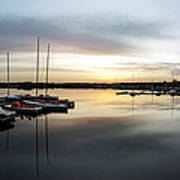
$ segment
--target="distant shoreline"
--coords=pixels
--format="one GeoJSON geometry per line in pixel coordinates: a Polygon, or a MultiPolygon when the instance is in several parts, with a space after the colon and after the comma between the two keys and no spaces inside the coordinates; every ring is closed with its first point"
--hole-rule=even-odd
{"type": "Polygon", "coordinates": [[[12,82],[8,84],[3,82],[0,83],[0,88],[9,88],[16,89],[31,90],[35,88],[44,89],[46,88],[51,89],[104,89],[125,90],[123,89],[130,90],[151,90],[152,88],[155,90],[166,90],[170,89],[175,88],[180,90],[180,81],[177,81],[175,80],[171,82],[165,82],[167,81],[161,82],[129,82],[109,83],[84,83],[86,82],[72,83],[69,82],[65,83],[48,83],[48,84],[41,82],[37,84],[32,82],[12,82]]]}

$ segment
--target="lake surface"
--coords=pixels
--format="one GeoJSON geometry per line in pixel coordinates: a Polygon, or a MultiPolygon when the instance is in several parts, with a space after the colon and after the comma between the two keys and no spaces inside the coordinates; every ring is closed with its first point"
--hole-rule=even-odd
{"type": "MultiPolygon", "coordinates": [[[[18,179],[35,180],[33,179],[52,180],[120,180],[128,180],[169,180],[180,179],[180,175],[179,171],[180,165],[180,97],[142,95],[133,98],[127,95],[117,96],[113,90],[51,90],[50,94],[55,95],[75,101],[76,105],[75,109],[69,110],[68,114],[53,113],[46,116],[44,115],[37,118],[16,118],[15,127],[7,131],[0,131],[0,179],[5,180],[18,179]]],[[[27,92],[27,91],[10,90],[12,94],[27,92]]],[[[3,94],[6,90],[1,90],[3,94]]]]}

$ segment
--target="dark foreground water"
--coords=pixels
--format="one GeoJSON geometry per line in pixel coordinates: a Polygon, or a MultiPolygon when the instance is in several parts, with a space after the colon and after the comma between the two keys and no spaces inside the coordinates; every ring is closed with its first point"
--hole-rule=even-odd
{"type": "Polygon", "coordinates": [[[70,110],[68,114],[51,114],[46,116],[42,116],[37,119],[17,118],[14,129],[6,131],[0,131],[0,179],[5,180],[23,179],[28,180],[40,179],[45,180],[120,180],[157,180],[180,180],[180,175],[179,171],[180,167],[180,97],[173,98],[169,96],[154,97],[150,96],[139,96],[134,98],[127,96],[116,96],[115,91],[89,90],[53,90],[51,94],[70,98],[76,102],[76,109],[70,110]]]}

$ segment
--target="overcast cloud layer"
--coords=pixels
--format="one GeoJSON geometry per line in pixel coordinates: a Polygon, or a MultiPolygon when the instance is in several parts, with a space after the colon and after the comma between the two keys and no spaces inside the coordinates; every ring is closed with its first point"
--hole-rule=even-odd
{"type": "Polygon", "coordinates": [[[79,15],[73,16],[62,16],[47,18],[43,18],[11,17],[0,17],[0,38],[1,40],[0,45],[2,49],[11,49],[14,51],[28,51],[35,50],[32,43],[36,36],[40,36],[41,38],[51,42],[56,45],[56,50],[59,51],[93,54],[128,55],[140,55],[145,54],[144,50],[148,52],[154,51],[153,46],[149,46],[149,42],[158,41],[161,43],[165,43],[173,41],[176,43],[179,36],[169,32],[172,30],[173,24],[164,22],[143,21],[129,17],[109,14],[105,15],[87,15],[83,17],[79,15]]]}

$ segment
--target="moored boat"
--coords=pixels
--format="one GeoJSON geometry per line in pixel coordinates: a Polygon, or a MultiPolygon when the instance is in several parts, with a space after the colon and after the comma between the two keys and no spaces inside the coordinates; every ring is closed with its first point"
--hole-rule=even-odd
{"type": "Polygon", "coordinates": [[[57,111],[67,111],[68,109],[68,105],[64,103],[57,103],[50,101],[46,101],[42,99],[36,99],[32,101],[30,100],[25,100],[22,102],[28,105],[34,105],[40,107],[42,107],[44,111],[54,111],[52,110],[57,111]]]}
{"type": "Polygon", "coordinates": [[[13,103],[9,105],[4,105],[3,108],[6,109],[16,111],[16,113],[25,114],[37,114],[41,113],[42,109],[42,107],[39,107],[35,105],[31,105],[24,103],[20,102],[17,102],[13,103]]]}
{"type": "Polygon", "coordinates": [[[175,96],[176,94],[176,90],[170,90],[169,93],[171,96],[175,96]]]}
{"type": "Polygon", "coordinates": [[[116,92],[116,95],[127,95],[128,93],[128,91],[124,91],[120,92],[116,92]]]}
{"type": "Polygon", "coordinates": [[[158,92],[154,94],[157,96],[161,96],[161,94],[162,93],[158,92]]]}
{"type": "Polygon", "coordinates": [[[19,97],[15,95],[16,96],[10,95],[6,96],[4,96],[0,97],[0,102],[12,102],[20,100],[20,97],[19,97]]]}
{"type": "Polygon", "coordinates": [[[59,100],[59,97],[57,96],[51,96],[47,94],[47,95],[40,94],[37,98],[41,99],[50,100],[59,100]]]}
{"type": "Polygon", "coordinates": [[[54,96],[46,95],[41,94],[37,96],[34,96],[30,94],[18,94],[20,95],[16,95],[15,94],[14,99],[19,100],[32,100],[37,99],[52,100],[57,100],[60,98],[58,96],[54,96]]]}
{"type": "Polygon", "coordinates": [[[58,101],[58,103],[62,103],[67,104],[68,108],[70,109],[74,109],[75,107],[75,102],[74,101],[70,101],[67,99],[62,99],[58,101]]]}
{"type": "Polygon", "coordinates": [[[135,95],[136,97],[136,92],[135,91],[131,91],[130,94],[130,96],[134,97],[135,95]]]}
{"type": "Polygon", "coordinates": [[[16,115],[15,111],[11,111],[0,108],[0,120],[6,119],[5,120],[8,118],[14,117],[16,115]]]}

